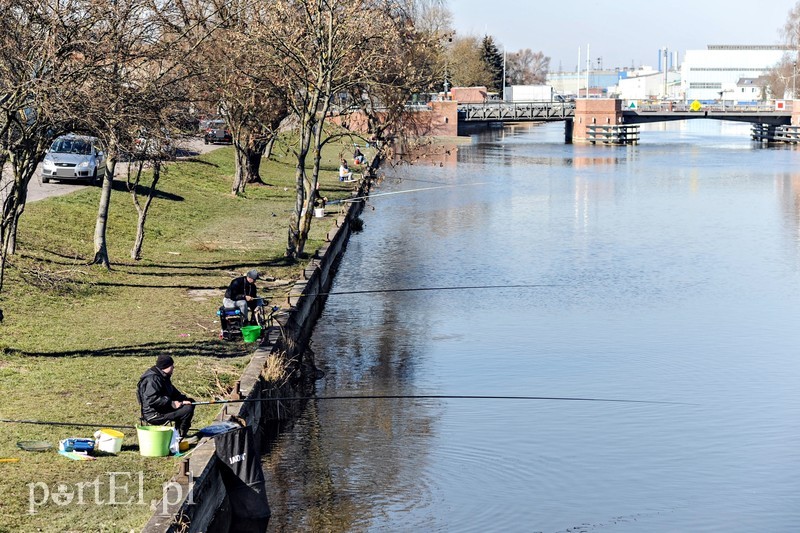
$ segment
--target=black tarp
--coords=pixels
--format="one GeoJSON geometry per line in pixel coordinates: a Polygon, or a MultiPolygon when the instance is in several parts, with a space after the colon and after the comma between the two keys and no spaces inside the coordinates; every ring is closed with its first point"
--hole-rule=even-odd
{"type": "Polygon", "coordinates": [[[229,498],[232,515],[232,531],[247,533],[262,533],[266,530],[271,514],[266,493],[265,480],[261,464],[261,457],[255,445],[252,430],[248,427],[241,427],[214,436],[217,457],[221,464],[220,472],[229,498]]]}

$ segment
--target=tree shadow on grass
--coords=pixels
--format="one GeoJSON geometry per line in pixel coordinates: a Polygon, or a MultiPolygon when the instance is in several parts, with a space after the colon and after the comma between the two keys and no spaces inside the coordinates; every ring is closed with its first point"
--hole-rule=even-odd
{"type": "Polygon", "coordinates": [[[145,357],[152,358],[154,362],[158,355],[168,354],[174,357],[182,357],[197,356],[221,358],[233,358],[245,356],[250,350],[238,341],[207,340],[193,343],[161,342],[147,343],[138,345],[122,346],[91,350],[71,350],[52,352],[40,352],[19,350],[12,348],[7,348],[6,353],[26,357],[49,357],[53,358],[70,357],[145,357]]]}
{"type": "MultiPolygon", "coordinates": [[[[210,262],[145,263],[141,264],[121,263],[112,266],[112,271],[134,275],[153,276],[185,275],[187,270],[197,270],[199,275],[212,271],[219,270],[236,271],[240,270],[244,271],[254,267],[254,262],[238,262],[234,263],[224,262],[210,262]],[[167,271],[165,272],[140,272],[149,268],[167,271]],[[175,272],[168,272],[172,268],[175,272]]],[[[20,257],[44,263],[63,265],[78,265],[85,266],[88,258],[81,256],[71,256],[49,249],[41,249],[42,252],[52,255],[63,260],[39,256],[28,252],[18,252],[20,257]]],[[[280,258],[260,263],[265,268],[289,267],[294,265],[298,262],[290,258],[280,258]]]]}
{"type": "MultiPolygon", "coordinates": [[[[160,190],[156,190],[153,198],[179,202],[185,201],[183,197],[175,194],[160,190]]],[[[114,191],[125,192],[129,192],[125,180],[116,179],[113,181],[112,188],[114,191]]],[[[137,185],[135,189],[136,193],[141,196],[145,196],[149,194],[151,188],[141,185],[137,185]]]]}

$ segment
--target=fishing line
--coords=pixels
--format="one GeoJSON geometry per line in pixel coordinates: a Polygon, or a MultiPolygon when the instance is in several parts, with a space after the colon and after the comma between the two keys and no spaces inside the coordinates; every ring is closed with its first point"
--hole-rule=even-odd
{"type": "Polygon", "coordinates": [[[535,288],[558,287],[566,287],[570,285],[556,284],[517,284],[513,285],[491,285],[469,286],[453,286],[431,287],[417,287],[407,288],[385,289],[356,290],[350,291],[335,291],[324,293],[317,293],[318,296],[363,294],[380,293],[405,292],[436,291],[461,290],[503,289],[512,288],[535,288]]]}
{"type": "Polygon", "coordinates": [[[327,205],[359,201],[383,196],[401,194],[431,190],[456,187],[461,187],[473,185],[484,185],[487,183],[481,182],[479,183],[458,184],[435,186],[437,187],[427,187],[407,190],[373,194],[331,201],[327,202],[327,205]]]}
{"type": "MultiPolygon", "coordinates": [[[[501,396],[479,395],[345,395],[343,396],[316,396],[282,397],[218,400],[192,402],[192,405],[215,405],[239,403],[323,400],[362,400],[385,399],[465,399],[488,400],[549,401],[571,401],[615,403],[653,404],[672,405],[697,405],[692,403],[668,401],[622,399],[603,398],[567,397],[533,396],[501,396]]],[[[126,429],[136,429],[136,426],[111,424],[62,422],[31,420],[0,419],[2,423],[28,424],[54,426],[126,429]]]]}
{"type": "Polygon", "coordinates": [[[619,403],[659,404],[672,405],[697,405],[683,402],[644,400],[598,398],[570,397],[528,396],[498,396],[476,395],[346,395],[342,396],[317,396],[295,397],[259,398],[243,399],[218,400],[195,402],[191,405],[211,405],[222,404],[285,401],[316,400],[354,400],[377,399],[467,399],[490,400],[522,400],[526,401],[537,400],[564,401],[604,402],[619,403]]]}
{"type": "Polygon", "coordinates": [[[450,185],[445,182],[438,181],[432,180],[427,180],[415,178],[400,177],[390,176],[383,176],[382,180],[383,179],[389,179],[399,181],[397,182],[409,181],[434,184],[439,185],[450,185]]]}
{"type": "Polygon", "coordinates": [[[64,422],[41,421],[37,420],[22,420],[0,419],[0,422],[7,423],[29,424],[58,426],[75,427],[84,427],[122,429],[136,429],[136,426],[126,425],[98,424],[64,422]]]}

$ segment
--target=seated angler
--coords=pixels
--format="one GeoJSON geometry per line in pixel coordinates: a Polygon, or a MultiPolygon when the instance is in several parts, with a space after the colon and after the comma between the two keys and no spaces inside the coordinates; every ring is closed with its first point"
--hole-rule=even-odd
{"type": "Polygon", "coordinates": [[[185,439],[190,428],[194,412],[194,400],[181,392],[170,382],[174,371],[174,361],[171,356],[163,354],[158,356],[155,365],[149,369],[141,376],[137,388],[137,394],[141,409],[141,418],[143,423],[150,425],[164,425],[173,421],[181,439],[185,439]]]}
{"type": "Polygon", "coordinates": [[[242,314],[244,324],[248,322],[248,310],[254,310],[261,301],[257,296],[256,280],[261,279],[257,270],[252,269],[243,276],[238,277],[232,280],[225,293],[223,300],[223,307],[230,309],[234,309],[238,308],[242,314]]]}
{"type": "Polygon", "coordinates": [[[341,159],[341,164],[339,170],[339,181],[345,181],[345,182],[353,180],[352,176],[352,172],[351,172],[345,159],[341,159]]]}

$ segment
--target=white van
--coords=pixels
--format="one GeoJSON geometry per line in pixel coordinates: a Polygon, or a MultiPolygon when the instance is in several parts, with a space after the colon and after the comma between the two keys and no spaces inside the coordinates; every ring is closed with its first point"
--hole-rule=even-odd
{"type": "Polygon", "coordinates": [[[105,175],[105,156],[100,146],[98,138],[69,134],[58,138],[53,142],[43,160],[42,165],[41,179],[42,183],[48,183],[52,179],[63,181],[70,180],[84,181],[89,184],[95,184],[97,179],[105,175]]]}

